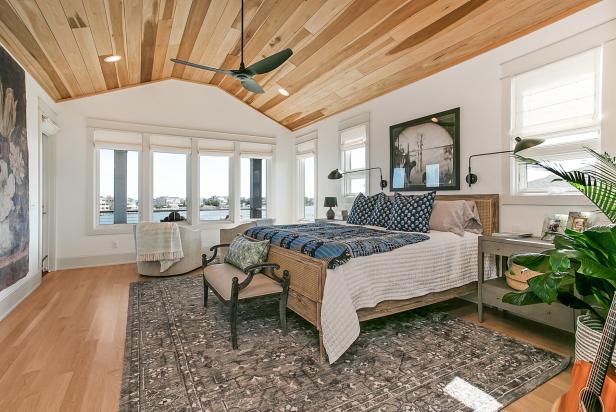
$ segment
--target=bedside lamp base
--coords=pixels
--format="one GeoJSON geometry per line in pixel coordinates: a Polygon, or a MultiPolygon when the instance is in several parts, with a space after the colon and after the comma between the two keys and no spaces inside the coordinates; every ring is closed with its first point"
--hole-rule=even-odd
{"type": "Polygon", "coordinates": [[[335,213],[331,207],[330,207],[328,211],[326,212],[326,216],[328,220],[333,220],[335,217],[335,213]]]}

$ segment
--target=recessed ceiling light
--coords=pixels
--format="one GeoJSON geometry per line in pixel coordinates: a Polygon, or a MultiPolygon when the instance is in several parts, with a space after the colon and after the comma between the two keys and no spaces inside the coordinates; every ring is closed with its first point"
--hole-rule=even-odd
{"type": "Polygon", "coordinates": [[[116,62],[120,60],[121,60],[122,57],[118,55],[111,55],[104,58],[105,63],[106,62],[116,62]]]}
{"type": "Polygon", "coordinates": [[[438,122],[438,118],[434,117],[433,118],[432,116],[431,121],[437,123],[438,122]]]}
{"type": "Polygon", "coordinates": [[[283,88],[279,88],[278,91],[281,95],[285,96],[289,96],[289,92],[285,89],[283,88]]]}

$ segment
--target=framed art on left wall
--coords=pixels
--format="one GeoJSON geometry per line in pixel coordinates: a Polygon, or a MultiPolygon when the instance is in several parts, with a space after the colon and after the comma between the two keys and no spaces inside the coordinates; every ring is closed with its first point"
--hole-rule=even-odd
{"type": "Polygon", "coordinates": [[[460,190],[460,107],[390,126],[390,178],[392,191],[460,190]]]}
{"type": "Polygon", "coordinates": [[[10,286],[27,275],[29,264],[29,192],[28,153],[26,119],[26,97],[25,72],[1,46],[0,49],[0,291],[10,286]]]}

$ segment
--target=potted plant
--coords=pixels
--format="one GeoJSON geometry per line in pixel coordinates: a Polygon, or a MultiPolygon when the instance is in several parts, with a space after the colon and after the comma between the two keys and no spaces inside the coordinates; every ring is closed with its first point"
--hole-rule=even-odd
{"type": "MultiPolygon", "coordinates": [[[[528,288],[524,291],[507,293],[503,298],[503,302],[518,305],[559,302],[571,308],[583,310],[583,314],[577,318],[576,339],[576,358],[592,361],[596,353],[605,319],[611,303],[616,287],[616,159],[607,154],[601,154],[591,149],[585,148],[596,159],[593,168],[581,171],[567,171],[560,165],[548,162],[542,162],[518,156],[519,160],[540,166],[549,171],[570,184],[586,196],[610,221],[612,225],[592,227],[581,233],[567,229],[564,234],[557,234],[554,240],[554,249],[541,253],[520,254],[512,256],[513,262],[541,273],[541,274],[528,280],[528,288]]],[[[616,355],[612,361],[616,366],[616,355]]]]}

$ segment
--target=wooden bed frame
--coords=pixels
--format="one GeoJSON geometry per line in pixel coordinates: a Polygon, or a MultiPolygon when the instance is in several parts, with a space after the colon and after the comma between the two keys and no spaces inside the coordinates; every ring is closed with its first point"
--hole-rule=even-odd
{"type": "MultiPolygon", "coordinates": [[[[268,262],[278,263],[282,271],[287,269],[290,274],[290,286],[288,300],[288,308],[292,310],[316,327],[319,333],[321,361],[325,359],[325,352],[322,339],[320,319],[323,292],[327,271],[327,263],[292,250],[287,249],[277,246],[271,246],[268,257],[268,262]]],[[[409,299],[383,301],[374,307],[361,309],[357,312],[360,321],[386,316],[477,292],[477,282],[472,282],[466,285],[409,299]]],[[[489,235],[498,230],[498,218],[499,198],[497,194],[487,195],[437,195],[436,200],[475,200],[484,230],[483,235],[489,235]]]]}

